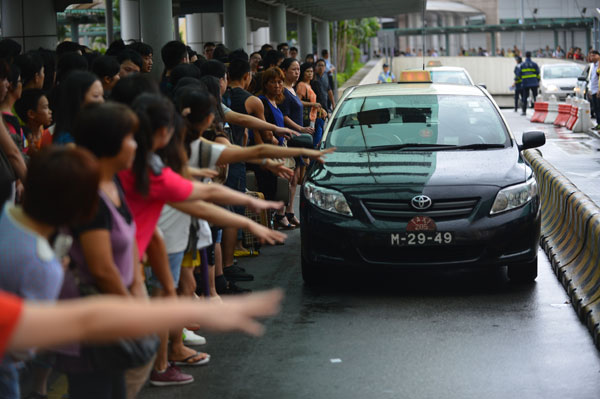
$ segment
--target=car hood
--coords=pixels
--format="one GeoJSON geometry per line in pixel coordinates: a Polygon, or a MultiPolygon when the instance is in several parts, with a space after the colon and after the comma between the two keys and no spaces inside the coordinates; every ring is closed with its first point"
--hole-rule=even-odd
{"type": "Polygon", "coordinates": [[[453,151],[415,152],[400,151],[380,152],[337,152],[327,155],[326,164],[317,165],[312,169],[308,179],[319,185],[344,190],[354,190],[366,185],[380,185],[399,186],[415,188],[421,186],[465,186],[482,185],[502,187],[525,181],[528,170],[515,147],[478,151],[453,151]]]}

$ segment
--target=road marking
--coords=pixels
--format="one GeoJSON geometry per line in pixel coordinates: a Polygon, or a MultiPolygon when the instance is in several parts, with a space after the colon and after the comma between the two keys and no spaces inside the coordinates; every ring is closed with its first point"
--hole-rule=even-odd
{"type": "Polygon", "coordinates": [[[342,363],[342,360],[338,358],[333,358],[335,359],[330,359],[330,362],[333,363],[342,363]]]}

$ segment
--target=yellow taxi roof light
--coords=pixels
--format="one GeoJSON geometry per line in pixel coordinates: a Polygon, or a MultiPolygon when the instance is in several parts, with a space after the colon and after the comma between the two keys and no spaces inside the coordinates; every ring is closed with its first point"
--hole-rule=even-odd
{"type": "Polygon", "coordinates": [[[410,70],[408,71],[403,71],[401,72],[399,81],[405,83],[431,83],[431,76],[429,71],[419,70],[410,70]]]}
{"type": "Polygon", "coordinates": [[[427,64],[428,67],[438,67],[442,66],[442,65],[441,61],[437,60],[429,60],[427,64]]]}

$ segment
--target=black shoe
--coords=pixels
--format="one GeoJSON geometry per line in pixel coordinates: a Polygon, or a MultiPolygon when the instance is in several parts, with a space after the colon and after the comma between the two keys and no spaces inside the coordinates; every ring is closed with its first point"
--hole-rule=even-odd
{"type": "Polygon", "coordinates": [[[524,116],[526,115],[526,112],[522,112],[521,115],[524,116]]]}
{"type": "Polygon", "coordinates": [[[252,292],[252,290],[244,288],[238,286],[232,281],[228,281],[227,285],[224,289],[220,290],[217,290],[218,294],[221,295],[233,295],[244,294],[252,292]]]}
{"type": "Polygon", "coordinates": [[[254,276],[246,272],[237,266],[232,266],[223,268],[223,272],[228,281],[254,281],[254,276]]]}

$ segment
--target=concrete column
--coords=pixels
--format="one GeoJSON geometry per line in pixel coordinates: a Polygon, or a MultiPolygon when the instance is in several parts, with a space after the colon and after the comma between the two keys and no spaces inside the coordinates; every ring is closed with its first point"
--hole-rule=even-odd
{"type": "Polygon", "coordinates": [[[218,13],[206,13],[202,15],[202,34],[203,44],[207,42],[213,42],[217,44],[224,42],[224,30],[221,23],[221,15],[218,13]]]}
{"type": "MultiPolygon", "coordinates": [[[[411,28],[415,28],[415,23],[414,19],[413,14],[407,14],[407,27],[413,29],[411,28]]],[[[407,39],[407,45],[411,50],[416,47],[415,42],[415,36],[409,36],[407,39]]]]}
{"type": "Polygon", "coordinates": [[[270,43],[270,28],[268,27],[262,27],[257,30],[258,31],[253,32],[254,51],[259,51],[261,47],[265,44],[270,43]]]}
{"type": "Polygon", "coordinates": [[[20,43],[23,47],[23,52],[41,47],[52,49],[56,47],[58,41],[57,36],[57,27],[56,14],[54,8],[54,2],[51,0],[3,0],[1,4],[2,28],[2,37],[12,39],[20,43]]]}
{"type": "Polygon", "coordinates": [[[270,43],[275,46],[280,43],[287,41],[287,32],[286,9],[285,5],[277,5],[269,7],[269,17],[270,39],[270,43]]]}
{"type": "MultiPolygon", "coordinates": [[[[439,54],[439,37],[436,33],[435,35],[430,35],[429,38],[430,47],[433,51],[434,48],[439,54]]],[[[428,27],[438,27],[438,21],[437,16],[438,15],[434,14],[428,18],[428,27]]]]}
{"type": "Polygon", "coordinates": [[[185,16],[186,20],[186,35],[187,43],[192,49],[200,54],[204,53],[203,52],[202,27],[202,14],[196,13],[198,14],[189,14],[185,16]]]}
{"type": "MultiPolygon", "coordinates": [[[[168,42],[174,40],[172,5],[172,0],[144,0],[140,5],[141,40],[154,48],[154,54],[159,54],[162,47],[168,42]]],[[[164,66],[159,63],[160,58],[157,57],[157,66],[153,67],[151,74],[158,79],[163,72],[164,66]]]]}
{"type": "Polygon", "coordinates": [[[251,26],[251,22],[249,18],[247,18],[246,21],[246,46],[245,51],[249,54],[254,51],[254,37],[251,26]]]}
{"type": "MultiPolygon", "coordinates": [[[[422,18],[422,14],[418,13],[413,13],[415,14],[411,14],[411,21],[412,19],[411,27],[414,28],[421,28],[423,23],[422,18]]],[[[418,52],[423,46],[423,40],[424,40],[423,36],[419,34],[419,35],[413,37],[414,41],[415,55],[419,53],[418,52]]]]}
{"type": "Polygon", "coordinates": [[[245,0],[223,0],[223,16],[225,33],[224,35],[226,48],[227,47],[232,50],[239,49],[245,49],[247,44],[246,11],[246,4],[245,0]]]}
{"type": "MultiPolygon", "coordinates": [[[[455,56],[458,54],[457,35],[453,34],[449,34],[451,35],[448,35],[448,54],[451,56],[455,56]]],[[[455,20],[452,14],[446,14],[444,19],[444,23],[446,27],[451,27],[455,26],[455,20]]]]}
{"type": "Polygon", "coordinates": [[[70,24],[71,36],[71,41],[78,43],[79,41],[79,24],[74,21],[73,20],[70,24]]]}
{"type": "Polygon", "coordinates": [[[326,49],[330,52],[330,39],[329,26],[329,22],[325,21],[320,21],[316,23],[317,27],[317,51],[320,55],[321,50],[326,49]]]}
{"type": "Polygon", "coordinates": [[[207,13],[203,14],[198,13],[186,15],[186,30],[187,44],[198,53],[203,54],[204,50],[203,46],[205,42],[223,43],[223,33],[221,27],[220,14],[216,13],[207,13]]]}
{"type": "Polygon", "coordinates": [[[300,59],[302,59],[308,54],[313,52],[312,35],[312,19],[310,15],[298,15],[298,29],[299,49],[300,59]]]}
{"type": "Polygon", "coordinates": [[[140,22],[140,3],[136,0],[120,0],[120,13],[121,35],[122,39],[127,43],[129,41],[138,41],[141,39],[140,22]]]}
{"type": "MultiPolygon", "coordinates": [[[[458,50],[460,53],[460,49],[461,47],[468,51],[468,41],[467,34],[459,34],[458,46],[458,50]]],[[[464,26],[464,17],[461,15],[456,15],[455,14],[454,19],[455,26],[464,26]]]]}

